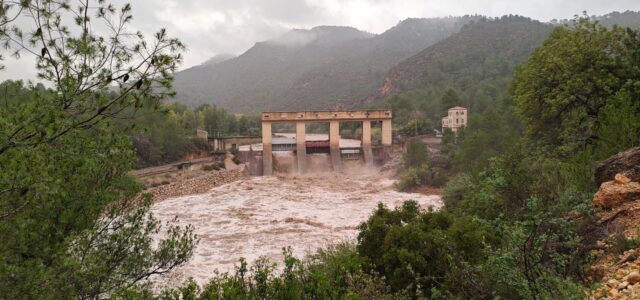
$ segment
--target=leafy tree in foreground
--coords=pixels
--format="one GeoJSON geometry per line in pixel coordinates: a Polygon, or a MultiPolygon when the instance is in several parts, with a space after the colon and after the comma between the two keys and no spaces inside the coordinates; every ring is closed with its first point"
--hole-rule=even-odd
{"type": "MultiPolygon", "coordinates": [[[[585,18],[577,18],[572,27],[557,27],[541,47],[534,51],[528,63],[517,69],[511,90],[514,99],[532,138],[554,147],[560,147],[560,154],[571,155],[589,145],[596,144],[609,137],[602,136],[599,131],[603,121],[602,114],[606,107],[627,99],[637,102],[638,80],[640,73],[637,50],[638,42],[638,33],[629,29],[614,27],[610,30],[585,18]]],[[[625,143],[623,138],[619,142],[625,143]]]]}
{"type": "Polygon", "coordinates": [[[32,27],[10,28],[11,22],[3,23],[2,38],[15,52],[37,56],[38,77],[52,88],[10,82],[4,86],[0,111],[0,267],[0,294],[8,299],[31,298],[103,298],[141,283],[152,275],[165,273],[190,258],[197,240],[191,227],[181,228],[169,223],[166,229],[149,213],[150,198],[138,195],[139,187],[128,174],[134,159],[131,142],[110,124],[110,120],[128,117],[124,112],[134,112],[143,105],[158,104],[161,99],[170,94],[171,73],[179,62],[183,45],[177,40],[169,38],[163,29],[157,33],[153,42],[148,42],[139,34],[128,32],[127,25],[132,18],[129,4],[118,9],[105,1],[86,1],[79,4],[68,1],[42,1],[3,2],[2,12],[12,9],[21,11],[20,17],[32,22],[32,27]]]}
{"type": "Polygon", "coordinates": [[[25,19],[33,21],[31,26],[25,28],[15,26],[5,33],[6,46],[13,50],[16,56],[26,53],[37,57],[38,78],[53,85],[53,92],[49,96],[40,98],[38,102],[21,103],[19,109],[5,107],[1,112],[7,116],[0,124],[0,154],[12,148],[32,147],[44,143],[50,143],[70,131],[89,128],[107,119],[119,117],[127,107],[140,107],[146,104],[159,105],[161,100],[170,94],[172,75],[181,59],[179,52],[185,48],[179,40],[168,37],[164,28],[155,34],[153,43],[146,42],[141,32],[129,32],[127,26],[132,21],[131,8],[128,4],[119,9],[103,0],[80,3],[76,8],[68,1],[37,0],[18,3],[25,19]],[[108,32],[105,37],[99,32],[108,32]]]}

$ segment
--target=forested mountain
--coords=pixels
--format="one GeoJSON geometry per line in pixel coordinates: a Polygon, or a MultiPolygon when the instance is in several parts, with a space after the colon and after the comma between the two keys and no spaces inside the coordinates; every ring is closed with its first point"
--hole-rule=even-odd
{"type": "MultiPolygon", "coordinates": [[[[485,106],[505,92],[515,66],[524,62],[533,49],[539,46],[554,26],[562,26],[571,22],[564,20],[545,23],[518,16],[507,16],[500,18],[488,18],[477,16],[425,19],[407,19],[382,34],[376,35],[348,27],[321,26],[308,30],[293,30],[278,38],[259,43],[238,57],[215,57],[201,65],[177,73],[175,83],[177,94],[176,101],[193,107],[203,104],[217,105],[235,112],[255,112],[263,110],[285,110],[346,108],[359,107],[374,100],[411,91],[429,92],[428,97],[440,97],[445,89],[450,87],[462,92],[463,104],[485,106]]],[[[640,28],[640,13],[628,11],[590,17],[609,27],[615,25],[640,28]]],[[[440,113],[430,108],[434,115],[440,113]]]]}
{"type": "MultiPolygon", "coordinates": [[[[424,50],[400,63],[387,74],[382,87],[379,92],[379,96],[387,96],[417,89],[436,89],[441,90],[448,87],[464,90],[481,86],[484,81],[490,81],[494,82],[504,77],[510,77],[517,65],[525,62],[532,50],[541,44],[553,28],[552,24],[546,24],[523,17],[517,16],[506,16],[498,19],[483,19],[464,26],[460,32],[424,50]]],[[[466,105],[470,103],[458,103],[466,105]]]]}
{"type": "Polygon", "coordinates": [[[327,109],[339,103],[349,107],[357,105],[358,101],[373,94],[389,69],[401,61],[456,32],[465,24],[481,17],[475,16],[428,19],[408,19],[378,36],[352,28],[323,26],[307,30],[294,30],[276,39],[258,43],[239,57],[214,65],[202,65],[177,73],[175,83],[178,102],[193,106],[206,103],[221,106],[234,111],[257,111],[267,109],[281,110],[290,109],[327,109]]]}
{"type": "MultiPolygon", "coordinates": [[[[628,27],[634,29],[640,29],[640,12],[632,11],[628,11],[622,12],[613,12],[605,15],[599,16],[591,16],[591,21],[596,21],[605,26],[610,28],[615,25],[622,27],[628,27]]],[[[563,20],[563,23],[570,23],[570,20],[563,20]]]]}
{"type": "MultiPolygon", "coordinates": [[[[459,32],[403,61],[389,71],[377,92],[372,98],[384,101],[375,101],[373,106],[393,108],[395,123],[406,124],[412,119],[424,119],[423,133],[431,132],[430,128],[438,128],[440,118],[448,106],[461,105],[470,108],[473,113],[483,112],[487,108],[497,108],[508,95],[508,87],[517,66],[526,62],[531,52],[542,44],[554,27],[561,26],[573,26],[571,21],[564,20],[545,23],[520,16],[506,16],[499,18],[485,18],[466,25],[459,32]]],[[[623,27],[640,28],[640,13],[627,11],[623,13],[614,12],[603,16],[592,16],[590,19],[610,28],[615,25],[623,27]]]]}
{"type": "MultiPolygon", "coordinates": [[[[494,80],[504,76],[510,77],[516,66],[525,62],[531,52],[541,44],[555,26],[571,26],[570,20],[554,21],[550,23],[544,23],[521,16],[505,16],[500,18],[484,18],[478,21],[465,25],[460,32],[428,48],[398,64],[386,75],[378,96],[387,96],[420,88],[441,87],[439,88],[452,87],[466,90],[470,85],[476,85],[485,80],[494,80]]],[[[609,27],[616,25],[623,27],[640,28],[640,13],[629,11],[621,13],[615,12],[601,16],[592,16],[591,19],[609,27]]]]}

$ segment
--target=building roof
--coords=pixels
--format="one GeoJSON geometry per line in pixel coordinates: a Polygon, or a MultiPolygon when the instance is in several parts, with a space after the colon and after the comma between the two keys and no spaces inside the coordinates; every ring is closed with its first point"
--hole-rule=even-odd
{"type": "Polygon", "coordinates": [[[462,109],[466,110],[466,108],[458,106],[454,106],[456,107],[449,108],[449,110],[460,110],[462,109]]]}

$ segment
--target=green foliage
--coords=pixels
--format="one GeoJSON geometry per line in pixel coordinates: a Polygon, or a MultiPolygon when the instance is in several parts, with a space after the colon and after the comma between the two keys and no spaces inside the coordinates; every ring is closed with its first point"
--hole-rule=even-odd
{"type": "Polygon", "coordinates": [[[157,295],[144,288],[130,289],[114,295],[114,298],[141,299],[318,299],[400,299],[401,295],[390,293],[383,281],[378,276],[365,274],[361,268],[360,258],[352,244],[339,244],[317,252],[303,260],[293,257],[289,248],[283,249],[284,256],[282,273],[276,270],[276,265],[264,258],[258,259],[250,268],[243,258],[233,273],[216,274],[206,285],[198,286],[194,281],[188,281],[181,287],[166,290],[157,295]]]}
{"type": "Polygon", "coordinates": [[[172,111],[164,112],[144,108],[137,112],[135,119],[120,121],[126,125],[135,124],[136,128],[130,132],[131,136],[138,158],[136,167],[144,167],[177,161],[183,159],[187,154],[200,151],[206,151],[210,148],[207,143],[195,137],[195,129],[189,130],[183,128],[180,124],[179,116],[172,111]]]}
{"type": "Polygon", "coordinates": [[[260,124],[259,118],[255,115],[249,116],[245,115],[237,116],[228,113],[223,109],[210,106],[203,106],[194,111],[181,104],[162,106],[162,111],[150,108],[141,108],[132,113],[133,118],[115,122],[122,127],[136,126],[130,132],[138,157],[136,167],[145,167],[169,163],[184,159],[187,155],[197,152],[209,151],[210,147],[207,141],[195,136],[196,130],[205,128],[213,130],[209,132],[209,136],[256,135],[260,124]]]}
{"type": "MultiPolygon", "coordinates": [[[[557,27],[541,47],[535,50],[528,63],[517,70],[511,92],[518,106],[518,110],[528,127],[528,132],[532,138],[557,148],[564,155],[572,155],[593,143],[595,148],[604,146],[600,140],[615,138],[615,136],[600,136],[613,128],[622,124],[615,120],[614,112],[621,113],[624,120],[629,121],[628,113],[638,115],[637,107],[624,99],[635,93],[639,74],[637,55],[638,43],[637,32],[616,27],[610,30],[585,18],[577,18],[572,27],[557,27]],[[620,102],[632,111],[620,111],[621,105],[620,102]],[[607,129],[601,130],[603,120],[607,129]]],[[[618,141],[609,140],[608,144],[616,150],[623,149],[613,146],[617,141],[627,147],[626,136],[618,141]]],[[[624,135],[639,128],[626,129],[624,135]]]]}
{"type": "Polygon", "coordinates": [[[423,165],[416,167],[412,167],[404,169],[401,174],[400,179],[397,185],[398,190],[403,191],[407,191],[409,188],[419,186],[424,186],[441,187],[446,183],[447,175],[445,171],[441,168],[423,165]]]}
{"type": "Polygon", "coordinates": [[[453,155],[453,163],[455,171],[466,171],[481,170],[488,166],[490,159],[505,152],[519,140],[522,131],[520,121],[513,115],[513,107],[509,105],[499,106],[494,109],[490,108],[481,113],[469,116],[469,125],[459,132],[456,142],[453,146],[450,140],[454,137],[449,133],[445,133],[443,140],[453,155]]]}
{"type": "Polygon", "coordinates": [[[0,156],[2,167],[0,182],[3,192],[0,198],[0,205],[3,215],[0,224],[0,233],[5,237],[1,246],[0,275],[4,279],[0,284],[1,293],[10,298],[18,298],[22,295],[38,295],[55,298],[100,296],[131,285],[155,273],[163,273],[184,262],[190,257],[196,239],[190,227],[182,229],[172,225],[167,229],[170,234],[156,246],[150,238],[159,232],[161,227],[148,211],[150,200],[141,200],[137,194],[140,187],[127,174],[134,156],[129,142],[124,138],[98,127],[93,129],[85,132],[70,133],[60,138],[55,144],[44,144],[28,150],[11,149],[0,156]]]}
{"type": "Polygon", "coordinates": [[[406,121],[408,122],[398,129],[398,132],[406,136],[416,136],[421,135],[432,134],[434,127],[432,123],[428,119],[420,118],[417,118],[406,121]]]}
{"type": "Polygon", "coordinates": [[[421,141],[417,139],[411,139],[405,143],[406,151],[404,157],[404,162],[405,166],[410,167],[417,167],[423,165],[427,163],[429,158],[429,154],[426,145],[421,141]]]}
{"type": "MultiPolygon", "coordinates": [[[[457,218],[446,212],[420,212],[417,203],[409,201],[400,208],[390,210],[380,205],[369,220],[361,225],[358,237],[358,251],[362,258],[365,267],[384,276],[393,291],[406,291],[412,298],[429,297],[442,293],[456,297],[473,297],[482,298],[483,295],[474,293],[480,288],[475,284],[482,285],[483,280],[479,275],[477,267],[485,261],[490,247],[499,245],[500,241],[489,225],[477,222],[471,217],[457,218]]],[[[488,287],[481,287],[486,291],[488,287]]]]}
{"type": "MultiPolygon", "coordinates": [[[[180,53],[184,48],[180,41],[168,37],[165,30],[158,31],[153,42],[131,32],[127,26],[132,19],[130,4],[117,9],[108,1],[89,1],[71,7],[68,1],[21,1],[22,11],[18,16],[43,26],[36,28],[22,26],[8,32],[0,29],[0,38],[11,41],[5,46],[13,51],[33,52],[37,48],[36,66],[39,78],[52,87],[26,85],[21,82],[2,83],[3,102],[0,106],[0,237],[0,294],[7,299],[34,298],[62,299],[75,298],[103,298],[140,283],[152,275],[165,273],[190,259],[197,240],[191,227],[181,228],[169,222],[164,229],[149,211],[151,199],[139,194],[140,186],[128,174],[135,158],[131,143],[121,128],[110,123],[145,105],[155,106],[170,93],[171,74],[181,60],[180,53]],[[104,22],[114,30],[101,37],[100,30],[90,30],[93,16],[99,22],[104,22]]],[[[12,3],[2,7],[2,14],[12,3]]]]}
{"type": "Polygon", "coordinates": [[[258,136],[260,133],[260,117],[258,114],[237,116],[229,113],[224,109],[206,104],[198,107],[194,111],[200,121],[199,127],[209,132],[209,135],[219,137],[219,136],[242,135],[251,135],[258,136]]]}
{"type": "MultiPolygon", "coordinates": [[[[454,106],[462,106],[469,109],[469,116],[479,115],[487,109],[495,109],[501,105],[501,101],[508,96],[508,88],[517,65],[526,62],[532,50],[543,42],[553,27],[521,16],[506,16],[498,18],[483,18],[465,26],[456,34],[444,41],[424,50],[410,58],[400,65],[395,70],[399,77],[393,76],[394,93],[379,103],[375,107],[392,109],[394,113],[394,121],[397,128],[402,128],[417,114],[432,124],[441,124],[441,120],[446,114],[446,110],[454,106]]],[[[474,124],[469,119],[469,125],[474,124]]]]}
{"type": "Polygon", "coordinates": [[[440,111],[441,115],[445,115],[447,110],[448,109],[453,107],[462,105],[462,101],[458,93],[455,89],[449,87],[449,88],[445,89],[442,96],[440,100],[441,104],[442,111],[440,111]]]}
{"type": "Polygon", "coordinates": [[[505,238],[503,245],[493,256],[485,268],[497,282],[491,283],[507,298],[553,298],[564,297],[567,288],[574,292],[578,286],[571,281],[581,277],[583,265],[589,261],[588,249],[590,244],[595,243],[595,237],[588,235],[588,225],[592,222],[589,209],[590,197],[589,192],[580,192],[572,182],[572,178],[565,176],[561,169],[566,163],[532,150],[531,145],[522,144],[493,159],[488,167],[474,175],[461,175],[450,181],[444,191],[443,196],[447,210],[459,216],[467,216],[471,215],[492,221],[505,238]],[[510,281],[501,281],[500,272],[510,272],[510,281]]]}
{"type": "Polygon", "coordinates": [[[0,32],[6,48],[18,55],[23,51],[35,56],[38,78],[51,84],[53,92],[46,96],[40,94],[38,103],[21,103],[16,107],[0,107],[0,115],[7,116],[7,121],[0,123],[0,155],[11,148],[30,147],[44,142],[50,143],[71,131],[90,128],[103,121],[123,116],[122,112],[127,108],[138,108],[145,105],[156,106],[171,93],[172,74],[182,60],[180,53],[185,47],[179,40],[168,37],[166,30],[162,29],[155,34],[153,40],[147,40],[141,33],[131,32],[129,25],[132,19],[131,5],[123,5],[120,10],[107,1],[94,1],[71,6],[67,1],[46,2],[38,1],[22,1],[20,5],[24,14],[18,14],[18,20],[30,20],[24,24],[43,24],[35,25],[15,26],[9,30],[0,32]],[[111,30],[104,32],[90,28],[93,21],[105,23],[111,30]]]}

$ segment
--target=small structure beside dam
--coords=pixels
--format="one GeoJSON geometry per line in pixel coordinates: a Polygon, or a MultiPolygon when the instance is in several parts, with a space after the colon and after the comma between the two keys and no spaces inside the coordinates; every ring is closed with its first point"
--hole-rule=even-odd
{"type": "Polygon", "coordinates": [[[356,111],[315,111],[293,112],[262,112],[262,175],[269,175],[273,174],[273,151],[293,151],[296,156],[297,173],[305,173],[307,169],[307,153],[322,153],[326,151],[330,154],[332,170],[340,171],[342,167],[342,159],[356,154],[363,157],[366,165],[374,165],[374,148],[372,144],[372,122],[381,122],[381,147],[375,147],[377,152],[384,156],[385,148],[392,146],[392,110],[358,110],[356,111]],[[361,147],[340,147],[340,122],[361,122],[362,130],[361,147]],[[272,125],[276,123],[295,123],[295,144],[273,143],[272,125]],[[329,141],[306,141],[306,123],[329,123],[329,141]]]}

